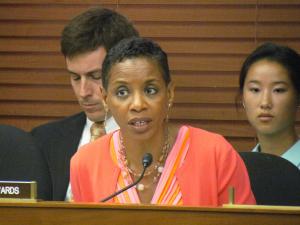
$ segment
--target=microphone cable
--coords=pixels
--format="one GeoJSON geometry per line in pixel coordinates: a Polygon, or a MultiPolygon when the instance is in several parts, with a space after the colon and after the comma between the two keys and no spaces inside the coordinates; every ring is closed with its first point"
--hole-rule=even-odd
{"type": "Polygon", "coordinates": [[[140,176],[136,181],[129,185],[123,188],[109,196],[99,201],[101,202],[105,202],[116,196],[125,191],[136,185],[143,179],[146,169],[150,166],[152,162],[152,158],[153,158],[151,154],[150,153],[146,153],[143,157],[142,162],[143,166],[143,170],[140,176]]]}

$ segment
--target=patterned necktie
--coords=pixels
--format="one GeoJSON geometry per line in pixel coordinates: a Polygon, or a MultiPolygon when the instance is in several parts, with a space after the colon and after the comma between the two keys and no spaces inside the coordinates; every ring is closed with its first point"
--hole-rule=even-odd
{"type": "Polygon", "coordinates": [[[94,122],[91,127],[90,129],[91,135],[91,137],[90,142],[91,142],[102,136],[106,134],[103,122],[102,121],[100,122],[94,122]]]}

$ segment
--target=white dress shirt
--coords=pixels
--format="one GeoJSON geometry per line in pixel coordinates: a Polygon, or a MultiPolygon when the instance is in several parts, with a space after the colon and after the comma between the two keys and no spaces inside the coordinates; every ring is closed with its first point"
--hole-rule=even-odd
{"type": "MultiPolygon", "coordinates": [[[[300,141],[299,139],[296,143],[283,154],[282,153],[281,157],[284,158],[289,161],[293,164],[300,169],[300,141]]],[[[260,152],[260,147],[258,143],[252,150],[252,152],[260,152]]]]}

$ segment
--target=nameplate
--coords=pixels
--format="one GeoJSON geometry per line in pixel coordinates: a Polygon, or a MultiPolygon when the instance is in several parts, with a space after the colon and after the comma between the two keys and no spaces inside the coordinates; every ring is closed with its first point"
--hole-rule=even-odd
{"type": "Polygon", "coordinates": [[[0,200],[11,200],[35,200],[37,196],[37,185],[35,181],[0,181],[0,200]]]}

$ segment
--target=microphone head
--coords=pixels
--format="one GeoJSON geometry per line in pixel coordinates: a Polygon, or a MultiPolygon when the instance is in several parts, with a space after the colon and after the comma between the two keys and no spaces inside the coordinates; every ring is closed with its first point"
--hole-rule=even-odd
{"type": "Polygon", "coordinates": [[[142,161],[144,169],[145,168],[146,168],[150,166],[152,162],[152,157],[153,159],[152,154],[148,153],[146,153],[143,157],[142,161]]]}

